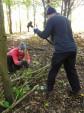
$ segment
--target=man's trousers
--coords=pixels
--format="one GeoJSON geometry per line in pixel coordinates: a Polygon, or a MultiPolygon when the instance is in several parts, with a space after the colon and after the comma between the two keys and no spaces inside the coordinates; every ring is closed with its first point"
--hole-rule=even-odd
{"type": "Polygon", "coordinates": [[[64,68],[69,82],[72,89],[72,91],[77,92],[80,90],[80,85],[79,80],[75,66],[76,60],[76,52],[68,52],[64,53],[54,53],[52,59],[51,64],[51,68],[48,75],[47,85],[47,89],[48,91],[52,91],[55,83],[55,79],[60,68],[63,63],[64,67],[64,68]]]}

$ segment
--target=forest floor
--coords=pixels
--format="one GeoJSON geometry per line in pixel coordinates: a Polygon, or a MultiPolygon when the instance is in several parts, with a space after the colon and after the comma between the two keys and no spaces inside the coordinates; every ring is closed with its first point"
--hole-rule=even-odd
{"type": "MultiPolygon", "coordinates": [[[[17,83],[20,85],[21,85],[28,82],[28,80],[30,81],[27,85],[26,83],[26,87],[30,85],[32,86],[32,88],[37,85],[40,87],[38,88],[30,94],[22,101],[21,100],[20,104],[12,109],[11,113],[84,113],[84,96],[82,97],[75,96],[77,97],[72,96],[68,96],[67,91],[67,87],[69,84],[65,73],[63,67],[61,68],[59,73],[56,79],[55,86],[53,91],[53,95],[47,100],[45,98],[45,93],[44,88],[47,78],[48,73],[50,66],[51,59],[53,51],[53,49],[51,45],[44,41],[38,38],[36,40],[33,35],[32,37],[34,38],[26,39],[28,38],[28,36],[27,34],[22,34],[18,36],[20,37],[24,37],[26,36],[27,38],[23,39],[17,39],[18,35],[14,36],[14,34],[12,39],[11,41],[9,37],[8,39],[8,43],[9,47],[12,45],[16,45],[20,42],[24,41],[24,42],[28,43],[31,49],[30,48],[30,52],[32,59],[32,61],[30,67],[27,71],[26,74],[31,70],[35,71],[38,70],[39,70],[39,73],[35,74],[34,72],[31,76],[31,78],[26,80],[24,78],[23,84],[20,80],[21,84],[17,83]],[[44,70],[43,68],[44,66],[44,70]],[[15,37],[17,38],[14,38],[15,37]]],[[[77,44],[78,44],[78,48],[77,61],[76,65],[77,71],[79,76],[82,89],[84,90],[84,39],[79,37],[82,37],[79,35],[75,35],[77,44]]],[[[15,79],[19,78],[18,77],[18,74],[15,75],[10,78],[15,79]]],[[[24,72],[20,77],[24,75],[25,76],[24,72]]]]}

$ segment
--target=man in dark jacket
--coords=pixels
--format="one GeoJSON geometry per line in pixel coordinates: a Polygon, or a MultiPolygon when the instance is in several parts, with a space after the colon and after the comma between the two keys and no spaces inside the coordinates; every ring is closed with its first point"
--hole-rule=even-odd
{"type": "Polygon", "coordinates": [[[28,31],[29,33],[29,29],[30,27],[33,28],[32,21],[30,21],[27,25],[28,31]]]}
{"type": "Polygon", "coordinates": [[[75,66],[76,61],[76,57],[77,49],[76,45],[74,41],[72,31],[69,20],[65,17],[58,14],[54,8],[50,7],[49,6],[47,12],[48,20],[46,26],[44,30],[44,31],[41,32],[39,29],[34,29],[34,32],[40,36],[41,38],[46,39],[50,36],[51,36],[51,39],[53,43],[54,49],[55,47],[55,53],[54,51],[51,64],[51,68],[48,75],[47,86],[47,91],[48,93],[46,94],[50,94],[53,89],[55,81],[55,79],[60,68],[63,63],[64,67],[64,68],[66,72],[69,83],[70,83],[71,89],[69,92],[72,94],[78,94],[81,88],[80,87],[79,79],[77,73],[75,66]]]}

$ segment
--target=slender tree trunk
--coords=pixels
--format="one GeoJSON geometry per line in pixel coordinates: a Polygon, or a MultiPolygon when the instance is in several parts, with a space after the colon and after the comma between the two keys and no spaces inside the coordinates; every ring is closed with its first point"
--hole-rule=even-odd
{"type": "Polygon", "coordinates": [[[47,0],[47,3],[50,3],[51,1],[52,0],[47,0]]]}
{"type": "Polygon", "coordinates": [[[10,81],[7,72],[8,74],[7,69],[7,62],[6,58],[7,60],[6,54],[7,50],[5,49],[7,48],[6,45],[6,41],[7,39],[5,35],[4,23],[4,19],[3,10],[2,0],[0,0],[0,75],[2,79],[3,83],[4,93],[4,95],[7,101],[10,101],[12,104],[13,100],[13,95],[11,87],[11,82],[10,81]]]}
{"type": "Polygon", "coordinates": [[[68,0],[68,4],[67,15],[67,19],[68,17],[71,21],[70,15],[71,17],[71,14],[72,6],[74,2],[71,2],[71,0],[68,0]]]}
{"type": "Polygon", "coordinates": [[[11,6],[8,6],[9,12],[9,29],[11,35],[12,33],[12,25],[11,14],[11,6]]]}
{"type": "Polygon", "coordinates": [[[27,20],[29,20],[29,14],[28,7],[26,7],[27,11],[27,20]]]}
{"type": "Polygon", "coordinates": [[[20,32],[21,34],[21,21],[20,10],[20,4],[18,5],[19,9],[19,22],[20,32]]]}
{"type": "Polygon", "coordinates": [[[42,1],[44,9],[44,28],[46,24],[46,10],[45,1],[43,0],[42,1]]]}
{"type": "Polygon", "coordinates": [[[68,15],[67,14],[67,0],[64,0],[64,16],[68,15]]]}
{"type": "Polygon", "coordinates": [[[36,11],[35,4],[35,0],[33,0],[33,7],[34,19],[34,28],[36,24],[36,11]]]}
{"type": "Polygon", "coordinates": [[[61,12],[64,12],[62,13],[64,17],[65,16],[69,19],[70,19],[71,11],[71,9],[73,5],[74,1],[68,0],[62,0],[63,4],[62,2],[62,7],[61,12]]]}
{"type": "Polygon", "coordinates": [[[61,11],[61,15],[63,15],[63,7],[64,3],[63,5],[63,0],[62,0],[61,11]]]}
{"type": "Polygon", "coordinates": [[[8,21],[9,29],[9,33],[12,34],[12,26],[11,13],[11,6],[9,6],[11,5],[7,6],[7,11],[8,9],[7,13],[8,21]]]}

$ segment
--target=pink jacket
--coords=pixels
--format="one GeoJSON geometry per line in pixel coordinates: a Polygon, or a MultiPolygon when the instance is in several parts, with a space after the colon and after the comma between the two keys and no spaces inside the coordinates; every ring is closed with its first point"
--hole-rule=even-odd
{"type": "Polygon", "coordinates": [[[11,49],[7,54],[7,56],[12,56],[13,60],[16,65],[19,65],[21,61],[25,58],[28,63],[29,65],[31,61],[31,58],[29,53],[28,50],[26,56],[24,52],[19,50],[20,49],[16,47],[16,48],[11,49]]]}

